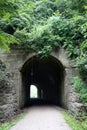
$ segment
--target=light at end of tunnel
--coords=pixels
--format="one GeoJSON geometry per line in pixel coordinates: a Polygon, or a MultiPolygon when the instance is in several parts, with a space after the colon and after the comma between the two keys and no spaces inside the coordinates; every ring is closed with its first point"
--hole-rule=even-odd
{"type": "Polygon", "coordinates": [[[30,98],[38,98],[38,93],[37,86],[33,85],[30,85],[30,98]]]}

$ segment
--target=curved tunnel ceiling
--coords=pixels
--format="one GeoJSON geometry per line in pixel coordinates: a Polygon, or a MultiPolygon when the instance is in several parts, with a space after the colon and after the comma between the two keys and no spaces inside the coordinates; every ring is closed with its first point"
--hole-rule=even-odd
{"type": "Polygon", "coordinates": [[[25,92],[26,90],[26,96],[25,97],[29,95],[29,93],[27,93],[27,91],[29,92],[29,90],[27,90],[31,84],[32,84],[36,85],[39,90],[43,90],[44,94],[43,98],[47,100],[49,100],[59,105],[60,103],[61,105],[61,98],[62,84],[64,77],[64,73],[63,75],[64,68],[62,64],[55,58],[53,56],[45,57],[47,58],[42,58],[34,56],[35,57],[30,58],[24,65],[22,69],[22,77],[24,85],[26,89],[25,92]]]}

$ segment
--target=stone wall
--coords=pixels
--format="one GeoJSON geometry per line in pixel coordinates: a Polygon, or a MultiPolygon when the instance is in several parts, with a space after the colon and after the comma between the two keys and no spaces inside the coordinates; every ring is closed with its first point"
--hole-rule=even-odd
{"type": "MultiPolygon", "coordinates": [[[[21,108],[23,101],[22,102],[23,96],[22,81],[21,72],[20,72],[23,66],[31,57],[35,56],[35,53],[31,52],[29,54],[25,55],[21,50],[14,49],[10,52],[12,53],[6,54],[8,53],[2,52],[0,54],[0,59],[5,63],[7,67],[10,71],[12,75],[11,76],[9,79],[8,77],[6,78],[10,81],[8,85],[6,81],[3,83],[5,84],[3,89],[2,85],[2,82],[0,86],[1,88],[2,86],[2,89],[0,89],[0,118],[2,118],[2,120],[10,118],[17,110],[17,105],[20,109],[21,108]],[[11,81],[12,79],[13,83],[11,81]],[[16,100],[17,97],[17,102],[16,100]]],[[[51,53],[51,57],[52,56],[61,63],[64,68],[64,74],[62,82],[62,107],[66,108],[74,112],[77,111],[79,111],[81,107],[78,107],[82,105],[78,102],[79,96],[78,94],[74,92],[74,90],[72,86],[72,77],[78,75],[74,66],[75,64],[68,58],[65,50],[61,48],[60,49],[55,51],[55,50],[51,53]]]]}
{"type": "Polygon", "coordinates": [[[17,113],[18,109],[18,107],[16,95],[14,84],[11,78],[11,75],[4,64],[0,61],[0,121],[3,122],[8,120],[17,113]]]}

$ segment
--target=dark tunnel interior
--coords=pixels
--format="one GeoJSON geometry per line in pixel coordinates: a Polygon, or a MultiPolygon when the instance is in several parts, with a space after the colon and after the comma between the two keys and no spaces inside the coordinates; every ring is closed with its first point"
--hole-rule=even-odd
{"type": "Polygon", "coordinates": [[[64,70],[63,65],[55,58],[53,56],[49,56],[45,58],[41,58],[36,56],[34,56],[28,60],[24,65],[21,72],[22,74],[22,101],[23,107],[26,107],[30,105],[39,104],[52,104],[60,106],[62,105],[63,88],[64,72],[63,74],[64,70]],[[31,85],[35,85],[37,88],[37,98],[31,98],[30,95],[30,87],[31,85]]]}

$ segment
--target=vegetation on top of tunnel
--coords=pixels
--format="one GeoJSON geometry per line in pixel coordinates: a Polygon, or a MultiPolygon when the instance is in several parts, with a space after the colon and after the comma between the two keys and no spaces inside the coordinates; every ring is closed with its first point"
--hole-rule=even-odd
{"type": "Polygon", "coordinates": [[[24,52],[29,52],[27,51],[31,50],[35,51],[37,54],[41,54],[45,56],[49,55],[53,49],[57,48],[62,47],[67,51],[68,55],[71,59],[75,59],[77,63],[78,69],[79,72],[83,81],[87,82],[87,1],[85,0],[9,0],[3,1],[5,0],[0,0],[0,48],[4,48],[9,51],[10,44],[16,44],[17,48],[20,48],[24,50],[24,52]]]}
{"type": "Polygon", "coordinates": [[[87,10],[87,2],[84,0],[73,0],[75,1],[69,0],[51,0],[53,1],[47,0],[42,0],[44,1],[38,0],[21,0],[23,1],[17,0],[5,0],[7,1],[1,0],[0,3],[0,9],[1,7],[0,14],[0,41],[1,45],[0,46],[3,47],[4,45],[5,49],[10,43],[21,43],[17,46],[26,50],[24,51],[29,51],[29,49],[31,49],[37,52],[37,53],[46,55],[50,53],[54,47],[55,48],[63,46],[67,51],[69,57],[74,58],[80,55],[82,56],[86,54],[85,50],[87,49],[87,10]]]}

